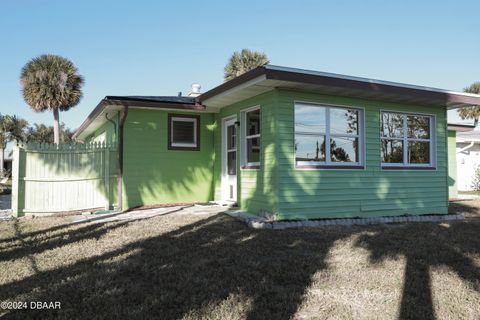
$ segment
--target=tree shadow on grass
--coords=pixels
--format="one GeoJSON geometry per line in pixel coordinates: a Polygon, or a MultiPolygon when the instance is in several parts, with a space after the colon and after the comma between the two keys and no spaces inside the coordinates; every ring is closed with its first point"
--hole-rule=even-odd
{"type": "Polygon", "coordinates": [[[63,309],[54,311],[36,310],[21,311],[9,313],[7,317],[23,319],[50,316],[85,318],[93,317],[178,319],[184,317],[201,318],[209,307],[218,305],[233,297],[241,297],[239,303],[243,303],[244,317],[251,319],[289,319],[295,314],[315,272],[327,268],[325,259],[333,243],[340,238],[349,236],[351,232],[325,230],[324,232],[303,230],[283,232],[250,230],[239,222],[223,215],[218,214],[159,236],[128,244],[120,249],[78,262],[70,266],[38,273],[27,278],[0,286],[0,300],[17,300],[21,297],[30,301],[61,301],[63,309]]]}
{"type": "Polygon", "coordinates": [[[449,213],[464,213],[466,217],[468,217],[470,220],[475,219],[480,219],[480,203],[477,199],[476,201],[469,200],[465,201],[459,201],[451,202],[449,205],[449,213]]]}
{"type": "Polygon", "coordinates": [[[25,234],[21,231],[21,227],[17,220],[12,225],[17,240],[19,241],[7,246],[3,245],[0,248],[0,261],[5,261],[24,258],[23,257],[41,253],[45,251],[68,245],[74,243],[89,239],[98,239],[113,229],[124,227],[128,225],[131,221],[118,222],[107,224],[89,224],[73,230],[68,228],[75,228],[73,224],[64,225],[60,228],[51,228],[54,230],[47,229],[43,235],[35,232],[25,234]],[[54,231],[53,235],[44,236],[44,234],[49,234],[54,231]]]}
{"type": "MultiPolygon", "coordinates": [[[[12,228],[16,229],[12,236],[0,238],[0,252],[7,248],[10,243],[14,242],[19,239],[19,232],[23,239],[39,237],[43,239],[45,234],[49,234],[54,233],[54,237],[60,237],[71,234],[71,229],[79,225],[89,224],[93,222],[109,222],[107,221],[99,221],[102,220],[108,220],[108,218],[113,218],[117,216],[125,214],[125,212],[117,212],[115,213],[93,215],[86,219],[77,221],[73,221],[69,218],[65,217],[64,223],[45,228],[35,228],[35,230],[29,231],[19,230],[21,224],[20,220],[14,220],[13,224],[11,224],[12,228]]],[[[97,228],[101,228],[101,225],[97,225],[95,228],[93,225],[84,227],[87,229],[97,228]]],[[[81,230],[77,230],[77,234],[81,234],[84,232],[78,232],[81,230]]],[[[138,220],[134,218],[128,221],[138,220]]],[[[41,216],[40,219],[44,219],[41,216]]],[[[48,219],[50,217],[45,217],[48,219]]]]}
{"type": "MultiPolygon", "coordinates": [[[[289,319],[295,316],[315,273],[328,268],[326,259],[335,242],[360,233],[356,245],[369,250],[371,262],[375,264],[385,259],[401,256],[407,260],[400,314],[400,319],[435,319],[431,290],[430,273],[432,267],[445,266],[451,269],[475,290],[480,291],[480,270],[471,257],[480,255],[479,223],[425,224],[406,224],[393,227],[377,226],[346,228],[327,228],[319,230],[293,230],[281,231],[248,229],[241,223],[222,214],[217,214],[159,235],[127,244],[120,248],[107,250],[102,253],[53,270],[39,271],[33,275],[0,286],[0,301],[61,301],[62,310],[41,310],[11,311],[5,318],[31,319],[51,317],[68,318],[157,318],[167,319],[214,317],[231,318],[230,309],[237,318],[258,319],[289,319]],[[219,310],[226,314],[214,315],[219,310]]],[[[80,235],[88,230],[82,228],[70,231],[70,236],[81,241],[96,237],[94,233],[86,237],[80,235]]],[[[39,251],[33,246],[23,250],[21,256],[33,255],[39,251]]],[[[164,223],[162,219],[152,220],[152,225],[164,223]]],[[[130,228],[125,228],[126,236],[130,228]]]]}
{"type": "Polygon", "coordinates": [[[436,319],[434,304],[432,297],[431,272],[433,268],[443,266],[452,270],[475,290],[480,293],[480,270],[471,257],[480,255],[480,223],[470,221],[465,223],[442,224],[427,223],[423,224],[406,224],[396,228],[384,228],[372,235],[366,234],[359,237],[356,245],[369,250],[371,263],[379,263],[386,259],[394,259],[398,257],[404,257],[406,261],[403,292],[400,310],[400,319],[436,319]]]}

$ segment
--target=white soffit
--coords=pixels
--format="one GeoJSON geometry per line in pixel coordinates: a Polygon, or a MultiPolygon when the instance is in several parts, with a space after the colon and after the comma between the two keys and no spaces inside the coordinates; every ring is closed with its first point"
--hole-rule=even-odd
{"type": "Polygon", "coordinates": [[[92,121],[78,136],[77,139],[82,140],[83,140],[92,134],[106,122],[107,122],[106,115],[108,114],[109,119],[113,119],[114,116],[118,111],[123,109],[123,106],[115,105],[109,105],[102,110],[92,121]]]}

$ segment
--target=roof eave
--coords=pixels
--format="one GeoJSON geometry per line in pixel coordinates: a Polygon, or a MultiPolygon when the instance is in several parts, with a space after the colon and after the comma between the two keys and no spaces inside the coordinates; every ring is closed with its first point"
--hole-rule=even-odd
{"type": "Polygon", "coordinates": [[[274,69],[266,69],[266,75],[267,79],[276,80],[298,82],[340,88],[347,88],[351,90],[355,90],[373,92],[377,92],[380,94],[389,94],[397,96],[410,96],[413,98],[419,98],[430,101],[431,105],[446,106],[452,108],[456,108],[467,105],[480,104],[480,96],[476,97],[469,95],[461,95],[446,91],[442,92],[416,88],[413,86],[398,86],[383,82],[374,80],[368,81],[362,81],[344,78],[340,78],[287,71],[282,71],[274,69]]]}
{"type": "Polygon", "coordinates": [[[265,74],[266,66],[260,66],[243,74],[212,89],[204,93],[197,97],[198,101],[204,101],[222,93],[226,91],[234,88],[249,81],[258,77],[265,74]]]}
{"type": "Polygon", "coordinates": [[[198,103],[190,104],[167,102],[148,101],[142,100],[136,100],[131,98],[125,99],[120,97],[114,96],[106,96],[106,97],[99,102],[99,103],[89,115],[75,132],[73,136],[73,140],[81,140],[85,138],[82,134],[90,125],[102,112],[105,109],[110,106],[118,106],[138,108],[166,109],[203,111],[206,110],[204,106],[198,103]]]}
{"type": "Polygon", "coordinates": [[[105,98],[104,97],[97,105],[87,117],[80,126],[75,132],[72,137],[73,140],[77,140],[82,139],[79,137],[82,133],[89,125],[102,111],[108,104],[107,101],[109,101],[105,98]]]}
{"type": "Polygon", "coordinates": [[[410,99],[416,103],[444,107],[451,109],[474,105],[480,105],[480,95],[455,92],[439,89],[418,86],[364,78],[346,76],[327,73],[266,65],[258,67],[234,79],[224,83],[206,92],[198,97],[199,101],[208,106],[213,99],[219,96],[227,93],[236,91],[237,87],[242,86],[249,82],[256,85],[251,81],[262,76],[266,80],[270,80],[287,84],[304,84],[317,86],[318,90],[327,88],[331,91],[338,91],[342,90],[360,93],[378,93],[379,99],[387,101],[397,102],[410,99]]]}
{"type": "Polygon", "coordinates": [[[476,125],[460,124],[448,123],[448,130],[452,130],[458,132],[468,132],[474,130],[475,126],[476,125]]]}

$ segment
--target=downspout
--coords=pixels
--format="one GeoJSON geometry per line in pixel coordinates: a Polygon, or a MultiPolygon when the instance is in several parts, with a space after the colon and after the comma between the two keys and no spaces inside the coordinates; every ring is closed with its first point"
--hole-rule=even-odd
{"type": "Polygon", "coordinates": [[[108,118],[108,113],[106,113],[105,116],[106,120],[110,122],[111,123],[112,123],[114,131],[113,131],[115,135],[119,134],[117,132],[117,126],[116,124],[112,119],[108,118]]]}
{"type": "Polygon", "coordinates": [[[128,113],[128,106],[124,106],[123,112],[121,112],[119,123],[118,132],[118,141],[117,164],[117,194],[118,210],[123,212],[123,162],[124,140],[124,126],[128,113]]]}
{"type": "Polygon", "coordinates": [[[473,141],[471,141],[470,144],[463,148],[457,151],[456,153],[461,153],[465,151],[466,151],[474,146],[475,142],[473,141]]]}

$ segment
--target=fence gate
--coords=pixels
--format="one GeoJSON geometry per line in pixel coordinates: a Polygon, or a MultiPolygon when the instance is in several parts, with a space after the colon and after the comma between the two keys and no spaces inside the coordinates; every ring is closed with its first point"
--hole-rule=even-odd
{"type": "Polygon", "coordinates": [[[19,216],[27,214],[49,214],[61,212],[77,211],[100,208],[109,209],[116,205],[116,187],[117,183],[116,170],[116,146],[103,143],[93,143],[89,144],[68,144],[64,145],[44,144],[28,144],[14,146],[12,175],[13,179],[12,186],[12,210],[14,215],[19,216]]]}

